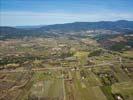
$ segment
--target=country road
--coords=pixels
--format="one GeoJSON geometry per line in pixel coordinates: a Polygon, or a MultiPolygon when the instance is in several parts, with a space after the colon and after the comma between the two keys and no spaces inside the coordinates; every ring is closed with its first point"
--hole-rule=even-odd
{"type": "MultiPolygon", "coordinates": [[[[36,68],[28,70],[0,70],[0,73],[11,73],[24,72],[30,72],[28,71],[35,72],[41,71],[52,70],[58,70],[67,69],[71,69],[74,67],[54,67],[50,68],[36,68]]],[[[81,68],[85,68],[98,67],[106,65],[114,65],[114,63],[121,63],[118,61],[114,61],[112,62],[106,62],[99,64],[92,65],[80,67],[81,68]]],[[[129,63],[133,63],[133,62],[127,62],[129,63]]]]}

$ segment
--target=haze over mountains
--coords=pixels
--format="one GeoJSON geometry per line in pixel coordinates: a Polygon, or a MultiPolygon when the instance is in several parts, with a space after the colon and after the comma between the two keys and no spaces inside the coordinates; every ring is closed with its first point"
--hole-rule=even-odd
{"type": "Polygon", "coordinates": [[[78,22],[62,24],[47,25],[26,27],[27,26],[19,27],[7,27],[1,26],[0,29],[0,37],[15,37],[32,36],[37,36],[44,35],[45,37],[46,33],[48,35],[53,35],[52,32],[66,33],[67,32],[75,32],[91,30],[97,30],[101,29],[106,30],[110,30],[120,32],[122,33],[127,32],[133,31],[133,21],[121,20],[117,20],[119,21],[108,21],[92,22],[78,22]]]}
{"type": "Polygon", "coordinates": [[[28,29],[39,28],[43,26],[47,26],[45,25],[28,25],[24,26],[16,26],[13,28],[15,28],[27,29],[30,30],[28,29]]]}

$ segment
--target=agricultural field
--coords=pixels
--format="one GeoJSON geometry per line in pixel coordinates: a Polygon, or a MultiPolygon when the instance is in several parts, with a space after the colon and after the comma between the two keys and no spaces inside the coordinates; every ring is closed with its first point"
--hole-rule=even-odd
{"type": "Polygon", "coordinates": [[[122,52],[112,51],[104,48],[95,40],[89,38],[74,38],[71,39],[66,37],[54,38],[35,38],[31,37],[26,39],[17,39],[1,40],[0,43],[0,100],[133,100],[133,67],[132,54],[132,50],[124,51],[122,52]],[[91,41],[88,44],[87,39],[91,41]]]}
{"type": "Polygon", "coordinates": [[[0,0],[0,100],[133,100],[133,0],[0,0]]]}

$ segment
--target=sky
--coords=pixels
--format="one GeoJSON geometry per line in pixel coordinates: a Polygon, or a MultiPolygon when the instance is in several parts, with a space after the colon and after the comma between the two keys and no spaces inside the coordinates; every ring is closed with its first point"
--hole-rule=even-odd
{"type": "Polygon", "coordinates": [[[106,21],[125,20],[133,20],[133,0],[0,0],[0,26],[14,26],[33,25],[45,25],[62,23],[81,22],[85,22],[102,21],[106,21]]]}

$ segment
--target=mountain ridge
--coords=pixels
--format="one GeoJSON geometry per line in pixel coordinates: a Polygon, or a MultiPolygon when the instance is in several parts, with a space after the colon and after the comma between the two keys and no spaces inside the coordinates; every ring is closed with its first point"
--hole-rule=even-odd
{"type": "Polygon", "coordinates": [[[54,35],[53,32],[59,33],[76,32],[91,30],[97,30],[101,29],[106,30],[116,31],[124,33],[125,32],[133,31],[133,21],[121,20],[117,20],[119,21],[107,21],[91,22],[79,22],[69,23],[61,24],[57,24],[42,26],[38,28],[36,28],[28,29],[28,30],[24,28],[8,27],[0,27],[0,37],[14,37],[18,36],[16,37],[29,36],[43,36],[54,35]]]}

